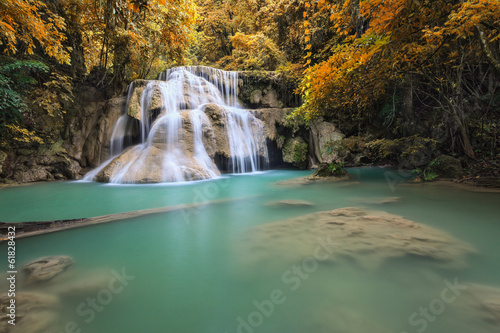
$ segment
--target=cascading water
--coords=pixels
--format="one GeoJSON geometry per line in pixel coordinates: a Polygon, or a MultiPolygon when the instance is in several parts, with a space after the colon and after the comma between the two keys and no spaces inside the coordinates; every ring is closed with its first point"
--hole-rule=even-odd
{"type": "Polygon", "coordinates": [[[266,165],[268,158],[263,123],[250,112],[239,107],[238,98],[238,73],[223,71],[208,67],[197,66],[193,67],[178,67],[164,71],[159,76],[159,80],[149,81],[136,81],[129,89],[125,113],[119,119],[113,131],[110,148],[113,157],[84,178],[107,182],[127,183],[175,182],[213,178],[219,176],[220,172],[214,161],[216,155],[219,160],[224,160],[227,171],[237,173],[254,172],[266,165]],[[131,125],[139,123],[137,138],[139,144],[127,148],[131,125]]]}

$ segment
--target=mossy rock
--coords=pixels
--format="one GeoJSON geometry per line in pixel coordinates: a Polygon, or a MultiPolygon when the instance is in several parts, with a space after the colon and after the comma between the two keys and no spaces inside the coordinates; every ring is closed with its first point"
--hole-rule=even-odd
{"type": "Polygon", "coordinates": [[[334,177],[342,177],[348,175],[347,171],[343,169],[341,173],[334,173],[330,170],[329,165],[328,163],[321,163],[318,167],[317,169],[311,177],[314,178],[334,177]]]}
{"type": "Polygon", "coordinates": [[[304,169],[307,167],[307,163],[308,149],[307,145],[301,137],[294,137],[296,138],[291,138],[286,141],[283,148],[283,162],[291,163],[295,166],[299,168],[304,169]]]}
{"type": "Polygon", "coordinates": [[[440,177],[447,178],[458,178],[463,175],[463,171],[462,166],[460,160],[448,155],[441,155],[435,159],[429,164],[428,169],[436,174],[440,177]]]}

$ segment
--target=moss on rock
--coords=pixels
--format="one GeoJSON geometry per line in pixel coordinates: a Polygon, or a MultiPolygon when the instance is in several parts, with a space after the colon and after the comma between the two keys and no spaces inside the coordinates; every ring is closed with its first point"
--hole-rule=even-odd
{"type": "Polygon", "coordinates": [[[301,137],[294,137],[296,138],[291,138],[286,141],[284,145],[283,152],[283,160],[288,163],[291,163],[298,168],[305,169],[307,166],[308,146],[301,137]]]}
{"type": "Polygon", "coordinates": [[[462,176],[463,172],[462,166],[460,160],[448,155],[441,155],[436,158],[429,164],[428,169],[436,174],[440,177],[447,178],[457,178],[462,176]]]}

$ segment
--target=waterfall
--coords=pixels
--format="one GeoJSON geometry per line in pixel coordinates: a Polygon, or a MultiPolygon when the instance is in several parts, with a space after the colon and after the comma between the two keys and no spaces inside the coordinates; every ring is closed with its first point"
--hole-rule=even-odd
{"type": "Polygon", "coordinates": [[[91,173],[86,178],[115,183],[177,182],[212,178],[220,176],[220,171],[215,162],[215,157],[224,162],[227,171],[235,173],[255,172],[265,165],[268,159],[263,123],[252,113],[241,108],[238,102],[238,72],[229,72],[202,66],[188,66],[169,69],[159,74],[158,80],[145,81],[139,80],[129,86],[126,109],[115,125],[111,138],[110,149],[112,158],[91,173]],[[126,142],[133,121],[139,121],[139,127],[135,140],[139,144],[126,148],[131,144],[126,142]]]}

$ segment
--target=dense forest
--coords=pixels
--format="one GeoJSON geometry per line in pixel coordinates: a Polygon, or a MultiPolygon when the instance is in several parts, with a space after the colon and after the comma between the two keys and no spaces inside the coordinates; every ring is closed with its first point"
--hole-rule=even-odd
{"type": "Polygon", "coordinates": [[[13,0],[0,2],[0,150],[43,149],[64,139],[74,110],[74,94],[87,86],[97,87],[108,98],[125,92],[127,84],[137,79],[152,78],[166,68],[182,65],[206,65],[228,70],[274,71],[296,85],[295,93],[304,101],[289,118],[304,127],[320,117],[335,124],[347,136],[342,142],[325,148],[337,151],[340,159],[348,160],[349,153],[365,150],[370,162],[407,162],[410,169],[417,165],[411,159],[423,159],[428,163],[437,156],[444,154],[459,158],[469,170],[469,176],[498,177],[500,149],[500,2],[496,0],[253,0],[248,1],[220,0],[13,0]]]}

